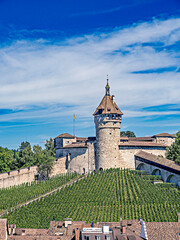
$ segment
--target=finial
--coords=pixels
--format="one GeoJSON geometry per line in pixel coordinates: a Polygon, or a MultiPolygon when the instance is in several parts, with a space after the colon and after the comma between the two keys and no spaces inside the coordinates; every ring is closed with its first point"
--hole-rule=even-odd
{"type": "Polygon", "coordinates": [[[107,83],[105,88],[106,90],[106,95],[110,95],[110,87],[108,81],[109,81],[108,74],[107,75],[107,83]]]}

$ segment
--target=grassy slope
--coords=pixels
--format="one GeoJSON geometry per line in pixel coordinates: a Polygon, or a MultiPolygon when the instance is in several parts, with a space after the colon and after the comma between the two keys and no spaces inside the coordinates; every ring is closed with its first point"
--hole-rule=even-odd
{"type": "Polygon", "coordinates": [[[96,221],[119,221],[121,215],[123,219],[137,219],[141,217],[146,221],[177,221],[177,212],[180,211],[180,191],[167,185],[166,187],[160,184],[154,185],[144,177],[140,175],[135,171],[115,169],[111,169],[106,171],[89,175],[84,179],[77,182],[70,186],[66,187],[50,196],[44,198],[27,206],[10,213],[7,217],[9,223],[16,223],[18,227],[41,228],[49,228],[49,223],[55,216],[55,220],[64,220],[65,217],[72,217],[73,220],[86,220],[87,222],[96,221]]]}

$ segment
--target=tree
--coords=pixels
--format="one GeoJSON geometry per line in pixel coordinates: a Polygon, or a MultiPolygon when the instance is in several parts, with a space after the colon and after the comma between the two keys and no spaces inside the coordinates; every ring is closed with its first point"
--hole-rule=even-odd
{"type": "Polygon", "coordinates": [[[121,131],[121,136],[134,137],[135,137],[137,136],[133,133],[135,132],[129,131],[121,131]]]}
{"type": "Polygon", "coordinates": [[[25,150],[29,145],[30,147],[30,143],[26,141],[26,142],[23,141],[19,147],[19,156],[22,157],[22,153],[24,149],[25,150]]]}
{"type": "Polygon", "coordinates": [[[0,170],[1,174],[3,172],[7,172],[11,170],[13,161],[13,151],[8,149],[9,148],[6,148],[0,147],[0,170]]]}
{"type": "Polygon", "coordinates": [[[51,172],[52,172],[54,161],[55,163],[55,153],[54,142],[52,138],[49,139],[51,140],[46,140],[46,142],[45,147],[46,147],[43,151],[43,158],[42,156],[40,164],[38,170],[38,171],[42,177],[43,178],[48,178],[51,172]]]}
{"type": "Polygon", "coordinates": [[[33,148],[34,157],[34,161],[35,165],[39,165],[42,161],[42,159],[44,156],[42,147],[38,145],[34,145],[33,148]]]}
{"type": "Polygon", "coordinates": [[[176,163],[180,164],[180,132],[179,130],[176,134],[176,138],[174,143],[169,147],[167,149],[166,153],[166,157],[171,160],[176,162],[176,163]]]}
{"type": "Polygon", "coordinates": [[[20,160],[23,167],[27,167],[35,165],[34,156],[34,154],[31,148],[31,145],[28,145],[22,152],[22,156],[20,160]]]}

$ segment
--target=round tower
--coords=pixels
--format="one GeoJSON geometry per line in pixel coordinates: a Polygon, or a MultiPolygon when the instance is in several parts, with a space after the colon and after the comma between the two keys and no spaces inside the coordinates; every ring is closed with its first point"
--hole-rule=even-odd
{"type": "Polygon", "coordinates": [[[116,104],[114,100],[114,95],[110,96],[110,87],[107,78],[107,83],[105,89],[105,95],[96,110],[94,114],[94,119],[96,130],[96,169],[103,169],[120,167],[119,164],[119,153],[118,144],[120,140],[120,130],[122,117],[123,113],[120,110],[116,104]]]}

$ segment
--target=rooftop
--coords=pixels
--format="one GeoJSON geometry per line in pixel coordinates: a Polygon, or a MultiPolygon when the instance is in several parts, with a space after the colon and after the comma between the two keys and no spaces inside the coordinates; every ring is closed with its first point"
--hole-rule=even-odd
{"type": "Polygon", "coordinates": [[[157,134],[152,137],[171,137],[175,138],[176,136],[174,134],[164,133],[159,133],[161,134],[157,134]]]}
{"type": "Polygon", "coordinates": [[[180,171],[180,165],[176,164],[175,162],[162,157],[160,157],[156,155],[148,153],[143,151],[140,151],[136,154],[134,155],[137,157],[139,157],[150,161],[156,163],[160,165],[165,166],[169,168],[174,169],[178,171],[180,171]]]}
{"type": "Polygon", "coordinates": [[[138,141],[128,141],[126,142],[119,142],[119,146],[138,146],[136,147],[140,146],[139,147],[143,146],[152,147],[165,147],[163,148],[167,147],[164,145],[152,142],[138,141]]]}
{"type": "Polygon", "coordinates": [[[77,137],[67,133],[62,133],[64,134],[61,134],[56,137],[55,138],[55,139],[60,138],[73,138],[77,137]]]}
{"type": "Polygon", "coordinates": [[[84,142],[78,142],[70,144],[64,146],[63,148],[87,148],[88,147],[86,143],[84,142]]]}
{"type": "Polygon", "coordinates": [[[107,83],[107,84],[105,88],[106,89],[106,93],[98,107],[97,106],[96,110],[93,115],[106,114],[116,114],[123,115],[123,114],[120,110],[116,104],[114,100],[114,96],[111,96],[110,94],[110,90],[109,92],[110,88],[108,82],[107,83]]]}

